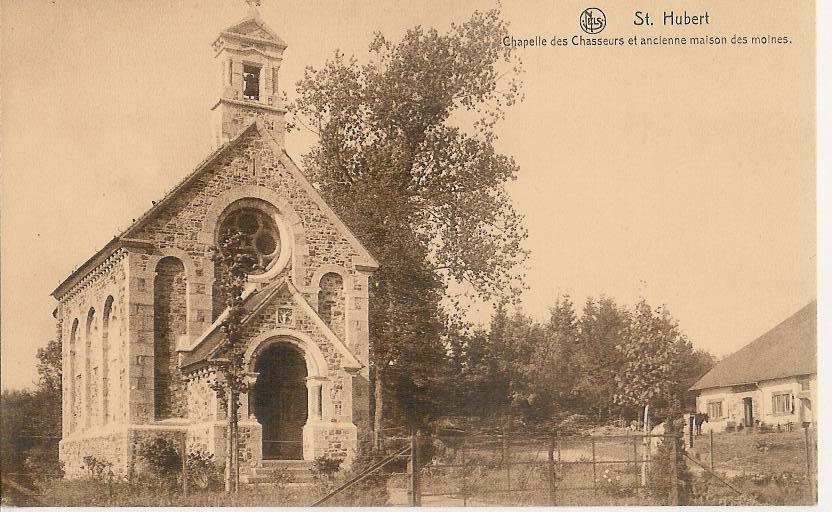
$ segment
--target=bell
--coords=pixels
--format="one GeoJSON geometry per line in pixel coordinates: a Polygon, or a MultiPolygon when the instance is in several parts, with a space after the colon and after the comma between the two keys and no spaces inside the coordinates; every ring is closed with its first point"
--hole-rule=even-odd
{"type": "Polygon", "coordinates": [[[250,98],[259,99],[259,81],[256,76],[252,75],[244,75],[244,96],[250,98]]]}

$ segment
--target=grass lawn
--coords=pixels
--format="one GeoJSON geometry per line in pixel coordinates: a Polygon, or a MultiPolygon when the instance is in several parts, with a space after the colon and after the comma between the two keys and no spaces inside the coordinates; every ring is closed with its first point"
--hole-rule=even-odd
{"type": "MultiPolygon", "coordinates": [[[[806,469],[804,434],[802,430],[779,433],[758,433],[747,431],[714,433],[714,469],[734,477],[744,474],[780,474],[787,472],[797,475],[805,475],[806,469]]],[[[707,434],[695,438],[694,447],[689,453],[693,457],[708,466],[710,456],[709,440],[707,434]]],[[[816,465],[813,454],[813,472],[816,465]]]]}
{"type": "Polygon", "coordinates": [[[131,487],[123,483],[116,483],[109,486],[102,482],[93,480],[61,480],[53,483],[43,491],[40,499],[51,506],[103,506],[110,507],[133,506],[179,506],[183,507],[208,506],[305,506],[313,502],[321,493],[313,487],[290,487],[260,486],[259,488],[245,487],[236,495],[225,494],[221,491],[200,491],[191,493],[186,497],[178,490],[169,492],[139,486],[131,487]]]}
{"type": "MultiPolygon", "coordinates": [[[[810,481],[806,476],[806,458],[804,433],[801,429],[792,432],[772,433],[759,433],[748,431],[714,433],[714,470],[750,496],[754,496],[758,503],[774,505],[814,505],[810,481]]],[[[724,485],[710,478],[700,469],[690,462],[689,466],[696,473],[703,473],[700,481],[708,491],[702,493],[705,498],[704,504],[739,504],[729,501],[737,494],[726,489],[724,485]]],[[[695,437],[693,449],[689,450],[689,455],[707,467],[710,463],[710,451],[708,435],[695,437]]],[[[811,455],[813,475],[817,467],[815,450],[811,455]]]]}

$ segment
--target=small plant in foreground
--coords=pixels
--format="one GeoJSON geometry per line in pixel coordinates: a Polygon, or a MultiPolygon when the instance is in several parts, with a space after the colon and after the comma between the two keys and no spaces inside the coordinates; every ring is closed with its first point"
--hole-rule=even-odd
{"type": "Polygon", "coordinates": [[[222,485],[221,469],[214,460],[214,455],[202,450],[196,450],[188,453],[187,466],[189,482],[194,488],[204,490],[208,489],[213,490],[219,489],[222,485]]]}
{"type": "Polygon", "coordinates": [[[332,480],[340,470],[343,459],[330,457],[325,454],[314,459],[311,467],[311,471],[315,480],[332,480]]]}
{"type": "Polygon", "coordinates": [[[624,497],[632,494],[631,490],[626,487],[622,481],[621,473],[610,467],[607,467],[602,473],[599,481],[600,487],[608,495],[612,497],[624,497]]]}
{"type": "Polygon", "coordinates": [[[81,469],[85,470],[89,478],[96,480],[101,480],[112,474],[111,468],[113,464],[103,459],[99,459],[93,456],[87,456],[83,457],[83,462],[81,469]]]}
{"type": "Polygon", "coordinates": [[[174,444],[172,440],[164,436],[157,436],[151,441],[139,444],[138,454],[145,463],[156,486],[170,489],[176,486],[177,481],[181,473],[181,468],[182,462],[181,455],[174,444]]]}

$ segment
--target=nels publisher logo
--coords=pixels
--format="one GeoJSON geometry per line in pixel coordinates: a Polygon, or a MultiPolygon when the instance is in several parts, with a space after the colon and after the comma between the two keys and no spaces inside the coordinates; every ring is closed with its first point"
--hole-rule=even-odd
{"type": "Polygon", "coordinates": [[[595,8],[587,8],[580,14],[580,25],[583,31],[589,34],[596,34],[602,32],[606,25],[606,18],[604,13],[601,9],[595,8]]]}

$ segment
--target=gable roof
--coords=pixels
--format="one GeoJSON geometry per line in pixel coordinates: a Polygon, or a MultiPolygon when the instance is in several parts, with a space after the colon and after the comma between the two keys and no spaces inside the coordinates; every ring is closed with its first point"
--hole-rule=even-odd
{"type": "MultiPolygon", "coordinates": [[[[359,369],[363,366],[345,344],[316,313],[296,287],[286,277],[266,286],[260,290],[252,290],[244,299],[243,306],[248,313],[241,322],[245,324],[257,317],[260,312],[277,297],[284,293],[288,294],[296,306],[310,319],[316,327],[344,358],[343,366],[346,368],[359,369]]],[[[227,313],[227,308],[197,341],[191,351],[183,355],[180,365],[183,371],[208,361],[219,356],[221,337],[220,327],[227,313]]]]}
{"type": "Polygon", "coordinates": [[[736,352],[723,359],[689,389],[694,390],[754,383],[766,380],[817,373],[816,355],[817,347],[817,301],[815,300],[764,334],[736,352]]]}
{"type": "Polygon", "coordinates": [[[222,31],[220,37],[225,36],[230,36],[252,41],[269,43],[282,48],[287,48],[285,41],[263,22],[256,8],[252,8],[244,19],[232,26],[222,31]]]}
{"type": "Polygon", "coordinates": [[[149,209],[80,266],[55,288],[51,295],[57,299],[104,259],[120,247],[139,244],[143,241],[132,238],[146,223],[152,217],[163,208],[182,190],[211,168],[212,164],[219,159],[228,151],[235,147],[252,131],[256,130],[269,144],[274,154],[281,160],[292,175],[299,182],[303,189],[335,226],[339,228],[358,254],[359,259],[357,265],[374,270],[379,266],[377,261],[335,213],[284,150],[274,139],[270,132],[260,121],[255,120],[234,138],[225,143],[210,154],[190,173],[186,176],[149,209]]]}
{"type": "Polygon", "coordinates": [[[166,193],[161,200],[154,202],[150,209],[136,219],[133,219],[132,223],[119,234],[114,237],[91,257],[77,268],[52,291],[51,295],[57,299],[90,270],[99,264],[101,260],[125,244],[127,240],[133,239],[129,236],[140,228],[147,219],[160,210],[181,190],[209,168],[211,164],[241,141],[252,126],[249,126],[232,139],[220,146],[199,163],[196,168],[166,193]]]}

